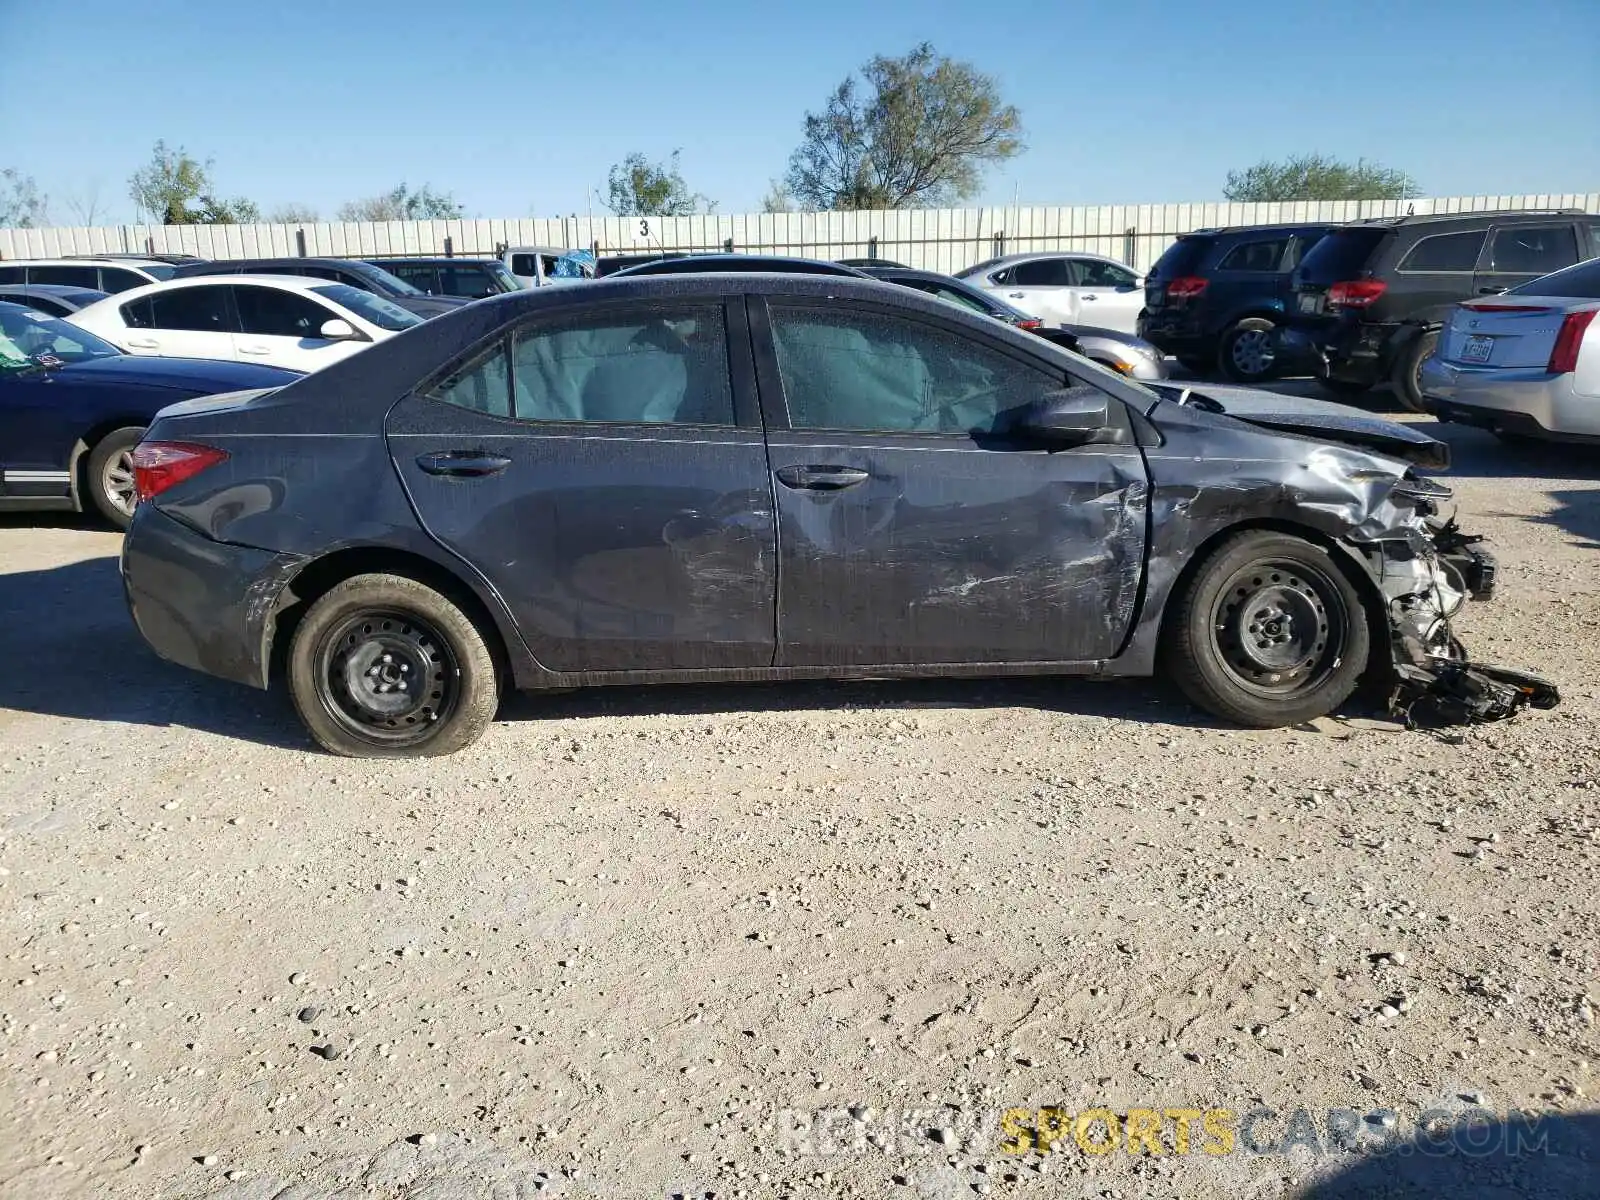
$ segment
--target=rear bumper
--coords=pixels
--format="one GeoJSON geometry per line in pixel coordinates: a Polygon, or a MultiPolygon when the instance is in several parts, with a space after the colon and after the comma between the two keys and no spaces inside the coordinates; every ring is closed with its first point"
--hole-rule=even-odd
{"type": "Polygon", "coordinates": [[[1194,358],[1209,358],[1217,352],[1217,338],[1198,327],[1198,323],[1173,314],[1161,313],[1154,314],[1144,311],[1138,317],[1135,330],[1136,336],[1155,345],[1166,354],[1194,358]]]}
{"type": "Polygon", "coordinates": [[[1424,365],[1422,378],[1423,404],[1441,420],[1532,438],[1589,443],[1600,442],[1600,398],[1576,394],[1572,375],[1552,375],[1538,368],[1478,368],[1454,365],[1435,358],[1424,365]]]}
{"type": "Polygon", "coordinates": [[[305,561],[302,557],[213,541],[147,504],[139,505],[124,540],[120,564],[125,596],[133,621],[145,641],[162,659],[231,681],[266,689],[271,650],[272,617],[287,581],[305,561]]]}
{"type": "Polygon", "coordinates": [[[1374,386],[1387,380],[1402,349],[1416,332],[1416,328],[1396,323],[1363,323],[1355,320],[1313,319],[1301,317],[1280,332],[1276,349],[1283,356],[1318,364],[1318,374],[1334,380],[1374,386]]]}

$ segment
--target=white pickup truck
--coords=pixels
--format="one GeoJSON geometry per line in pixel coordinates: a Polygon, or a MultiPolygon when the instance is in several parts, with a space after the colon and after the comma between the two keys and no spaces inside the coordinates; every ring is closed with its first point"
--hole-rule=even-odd
{"type": "MultiPolygon", "coordinates": [[[[526,288],[531,288],[580,281],[578,276],[557,274],[557,261],[584,253],[566,248],[540,246],[507,247],[501,257],[513,276],[526,288]]],[[[582,278],[593,279],[594,264],[591,257],[584,255],[586,261],[578,260],[583,273],[582,278]]]]}

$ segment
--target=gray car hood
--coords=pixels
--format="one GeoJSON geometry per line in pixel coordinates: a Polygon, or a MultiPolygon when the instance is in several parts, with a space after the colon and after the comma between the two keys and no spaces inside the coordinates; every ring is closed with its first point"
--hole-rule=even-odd
{"type": "Polygon", "coordinates": [[[1449,468],[1450,446],[1412,426],[1378,417],[1358,409],[1337,403],[1267,391],[1208,384],[1198,386],[1158,383],[1145,385],[1168,401],[1185,403],[1266,428],[1335,443],[1354,446],[1399,458],[1414,465],[1440,470],[1449,468]]]}

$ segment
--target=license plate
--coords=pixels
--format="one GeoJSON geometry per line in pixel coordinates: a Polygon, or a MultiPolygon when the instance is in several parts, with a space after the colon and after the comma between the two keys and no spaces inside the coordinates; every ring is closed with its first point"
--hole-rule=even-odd
{"type": "Polygon", "coordinates": [[[1493,352],[1494,338],[1482,335],[1473,335],[1468,337],[1462,348],[1461,355],[1462,362],[1485,363],[1490,361],[1493,352]]]}
{"type": "Polygon", "coordinates": [[[1298,299],[1299,312],[1308,314],[1315,314],[1321,312],[1322,308],[1323,298],[1320,294],[1312,293],[1308,294],[1301,294],[1298,299]]]}

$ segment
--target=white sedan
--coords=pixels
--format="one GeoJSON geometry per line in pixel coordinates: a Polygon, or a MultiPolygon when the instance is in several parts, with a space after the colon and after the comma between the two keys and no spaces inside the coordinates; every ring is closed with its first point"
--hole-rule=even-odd
{"type": "Polygon", "coordinates": [[[1145,298],[1140,276],[1125,264],[1097,255],[1063,252],[1012,255],[980,263],[957,273],[956,277],[1002,297],[1007,303],[1051,325],[1083,325],[1133,334],[1145,298]]]}
{"type": "Polygon", "coordinates": [[[133,355],[260,362],[304,372],[314,371],[421,322],[421,318],[372,293],[320,278],[272,275],[199,276],[130,289],[79,310],[67,318],[133,355]]]}

